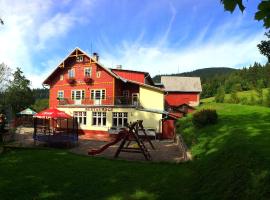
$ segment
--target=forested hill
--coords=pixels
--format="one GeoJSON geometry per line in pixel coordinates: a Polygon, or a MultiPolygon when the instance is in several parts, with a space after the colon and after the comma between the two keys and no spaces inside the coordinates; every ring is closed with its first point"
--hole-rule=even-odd
{"type": "MultiPolygon", "coordinates": [[[[180,73],[172,74],[164,74],[164,75],[177,76],[194,77],[200,77],[203,83],[206,79],[219,75],[227,75],[237,70],[233,68],[223,67],[214,67],[212,68],[205,68],[196,70],[189,72],[180,73]]],[[[162,75],[157,75],[153,78],[154,82],[160,83],[160,78],[162,75]]]]}

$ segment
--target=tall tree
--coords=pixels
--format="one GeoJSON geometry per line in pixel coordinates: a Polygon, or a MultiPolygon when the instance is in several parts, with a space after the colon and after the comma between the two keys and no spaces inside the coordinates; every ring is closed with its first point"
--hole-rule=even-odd
{"type": "Polygon", "coordinates": [[[258,104],[261,104],[259,105],[263,104],[263,86],[264,88],[263,81],[262,80],[258,80],[257,87],[256,86],[255,90],[257,94],[258,100],[258,104]]]}
{"type": "Polygon", "coordinates": [[[3,63],[1,63],[0,66],[0,93],[2,93],[6,88],[8,84],[11,74],[11,70],[8,66],[3,63]]]}
{"type": "Polygon", "coordinates": [[[6,99],[8,104],[12,109],[13,114],[15,114],[25,108],[28,107],[34,103],[34,100],[32,91],[30,88],[30,81],[24,76],[22,71],[18,68],[17,69],[13,75],[13,81],[10,82],[10,86],[7,88],[6,99]]]}
{"type": "Polygon", "coordinates": [[[269,64],[270,62],[270,31],[266,32],[265,34],[268,39],[269,40],[263,40],[260,42],[261,43],[257,45],[261,54],[267,57],[269,64]]]}
{"type": "MultiPolygon", "coordinates": [[[[270,10],[270,0],[261,0],[261,1],[258,5],[258,9],[256,13],[254,18],[259,21],[263,21],[266,28],[269,28],[270,26],[270,14],[269,16],[270,10]]],[[[243,2],[243,0],[220,0],[220,1],[224,6],[225,10],[232,12],[238,7],[242,12],[245,10],[245,6],[243,2]]]]}
{"type": "Polygon", "coordinates": [[[218,103],[223,103],[225,98],[225,90],[223,86],[220,86],[217,91],[217,93],[215,97],[215,101],[218,103]]]}

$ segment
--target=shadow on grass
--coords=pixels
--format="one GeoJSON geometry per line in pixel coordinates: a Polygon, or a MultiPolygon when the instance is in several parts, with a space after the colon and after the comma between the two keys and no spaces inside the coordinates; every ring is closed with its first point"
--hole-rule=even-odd
{"type": "Polygon", "coordinates": [[[184,164],[148,163],[131,162],[73,155],[63,150],[26,150],[10,152],[0,156],[0,189],[1,199],[105,199],[109,200],[116,199],[135,199],[139,200],[146,199],[205,199],[209,200],[220,199],[270,199],[269,189],[270,185],[270,150],[269,146],[270,136],[270,113],[262,113],[250,112],[237,114],[237,118],[233,115],[222,115],[218,124],[197,130],[187,126],[187,132],[185,138],[190,134],[197,138],[194,142],[191,138],[190,143],[195,160],[184,164]]]}
{"type": "Polygon", "coordinates": [[[270,113],[264,113],[252,112],[248,113],[238,114],[237,117],[229,114],[221,117],[218,124],[206,127],[202,129],[186,129],[183,134],[188,138],[189,144],[195,157],[195,160],[192,165],[197,173],[197,176],[193,183],[193,195],[192,199],[270,199],[270,194],[268,189],[270,188],[270,161],[269,157],[270,153],[270,113]],[[196,141],[191,139],[196,137],[196,141]]]}

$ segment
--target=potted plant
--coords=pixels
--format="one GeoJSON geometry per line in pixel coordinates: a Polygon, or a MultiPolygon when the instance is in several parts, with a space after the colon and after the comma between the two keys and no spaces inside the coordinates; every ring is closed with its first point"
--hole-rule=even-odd
{"type": "Polygon", "coordinates": [[[85,82],[88,83],[92,83],[93,81],[93,79],[89,76],[85,76],[84,79],[85,82]]]}
{"type": "Polygon", "coordinates": [[[75,78],[73,77],[69,77],[67,80],[68,83],[70,84],[74,84],[75,82],[75,78]]]}

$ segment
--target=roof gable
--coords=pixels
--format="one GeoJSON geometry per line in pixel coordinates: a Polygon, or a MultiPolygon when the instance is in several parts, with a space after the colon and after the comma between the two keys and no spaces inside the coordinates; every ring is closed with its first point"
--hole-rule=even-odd
{"type": "Polygon", "coordinates": [[[66,56],[57,66],[55,70],[43,81],[43,84],[49,84],[50,80],[56,72],[57,73],[61,68],[65,68],[65,64],[68,60],[70,58],[80,56],[85,56],[89,58],[90,59],[90,63],[95,63],[102,68],[112,76],[118,79],[120,79],[120,77],[116,75],[116,74],[112,72],[104,66],[97,61],[91,57],[85,52],[78,47],[76,47],[73,51],[66,56]]]}

